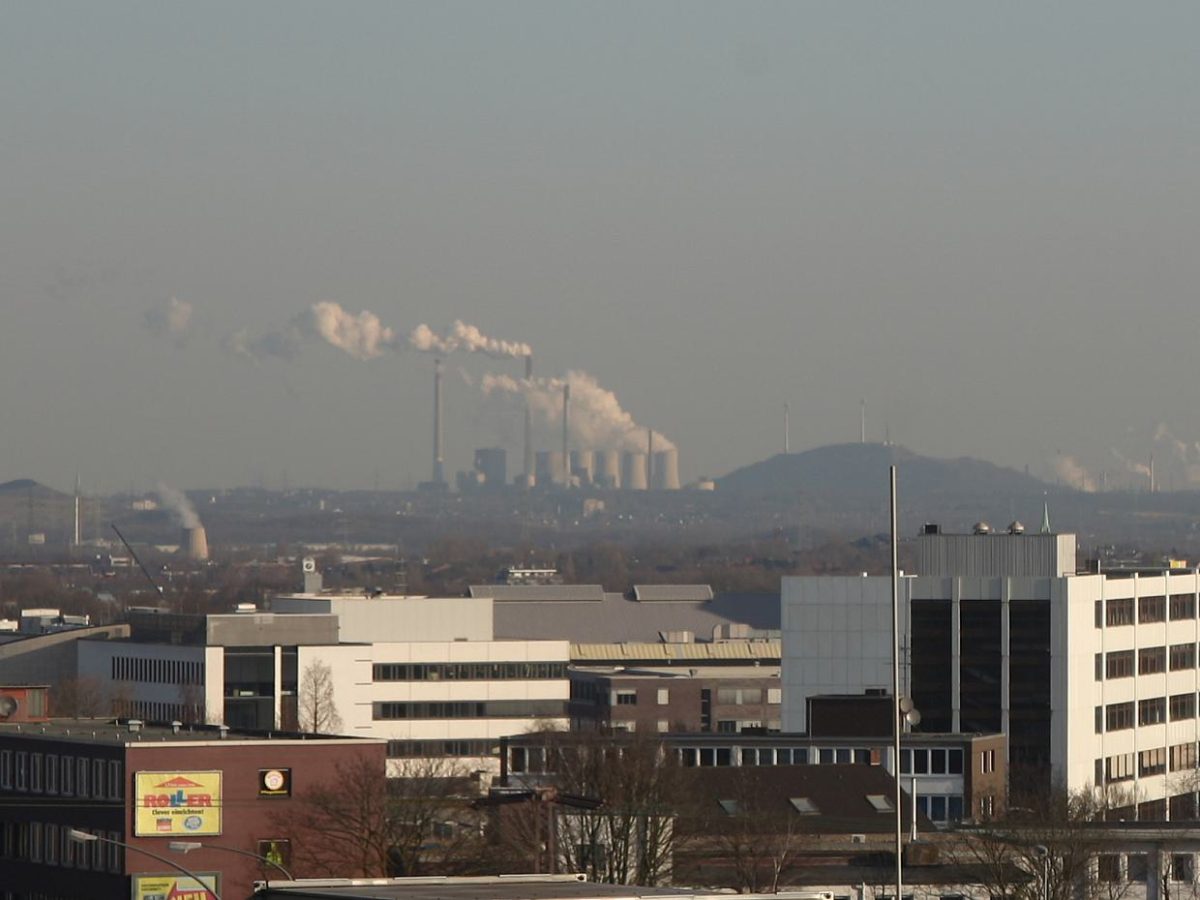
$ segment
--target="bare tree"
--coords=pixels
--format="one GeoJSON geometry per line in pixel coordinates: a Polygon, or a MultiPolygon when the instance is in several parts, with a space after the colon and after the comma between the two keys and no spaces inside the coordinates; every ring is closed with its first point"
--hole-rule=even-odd
{"type": "Polygon", "coordinates": [[[1107,810],[1126,805],[1126,797],[1118,791],[1098,792],[1089,789],[1074,794],[1055,789],[1039,797],[1029,794],[1024,800],[1027,805],[1010,807],[1004,818],[961,832],[963,843],[960,858],[972,864],[990,895],[1015,900],[1073,900],[1090,897],[1120,900],[1128,890],[1128,881],[1105,869],[1103,832],[1094,825],[1103,821],[1107,810]]]}
{"type": "Polygon", "coordinates": [[[764,770],[738,767],[730,772],[729,787],[719,801],[709,800],[706,807],[695,811],[693,822],[702,837],[700,851],[707,860],[720,860],[733,876],[733,886],[740,892],[776,892],[797,866],[800,855],[810,840],[802,827],[801,813],[764,780],[754,776],[764,770]]]}
{"type": "Polygon", "coordinates": [[[678,763],[659,741],[642,737],[616,738],[599,734],[572,734],[550,731],[544,733],[548,767],[557,773],[557,794],[532,808],[522,825],[516,815],[509,818],[514,826],[503,840],[512,842],[513,854],[532,859],[536,869],[545,853],[552,869],[586,873],[592,880],[610,883],[652,885],[661,883],[670,875],[675,841],[675,816],[681,796],[678,763]]]}
{"type": "Polygon", "coordinates": [[[58,717],[85,718],[112,714],[112,693],[99,678],[88,676],[82,676],[62,679],[50,689],[50,704],[51,715],[58,717]]]}
{"type": "Polygon", "coordinates": [[[368,877],[433,874],[456,871],[463,861],[471,858],[480,833],[472,811],[460,792],[463,774],[455,765],[434,760],[413,760],[402,765],[397,777],[389,778],[385,767],[365,754],[336,766],[331,778],[299,796],[292,809],[275,822],[281,834],[292,841],[294,870],[298,875],[368,877]]]}
{"type": "Polygon", "coordinates": [[[298,724],[301,731],[313,733],[336,733],[342,728],[342,722],[335,703],[334,680],[331,667],[326,663],[317,659],[305,667],[299,688],[298,709],[298,724]]]}

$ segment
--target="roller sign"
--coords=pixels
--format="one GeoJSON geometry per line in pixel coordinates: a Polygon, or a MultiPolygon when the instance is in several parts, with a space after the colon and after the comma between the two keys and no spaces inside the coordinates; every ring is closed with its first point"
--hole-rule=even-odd
{"type": "Polygon", "coordinates": [[[136,805],[135,834],[140,837],[157,836],[166,837],[216,835],[221,834],[221,785],[222,773],[218,771],[196,772],[138,772],[135,776],[136,805]]]}

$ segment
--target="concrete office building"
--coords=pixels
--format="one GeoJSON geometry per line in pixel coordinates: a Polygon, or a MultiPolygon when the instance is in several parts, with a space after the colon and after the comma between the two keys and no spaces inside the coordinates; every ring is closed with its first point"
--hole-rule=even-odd
{"type": "Polygon", "coordinates": [[[116,684],[124,713],[153,721],[218,722],[245,729],[308,729],[305,694],[318,688],[312,673],[324,673],[338,722],[322,730],[387,740],[395,772],[403,759],[442,759],[475,772],[495,769],[494,749],[500,737],[539,727],[567,728],[569,642],[562,640],[492,640],[492,601],[488,598],[432,598],[321,592],[273,598],[273,610],[196,617],[147,613],[135,618],[130,641],[79,641],[79,672],[116,684]]]}
{"type": "MultiPolygon", "coordinates": [[[[1191,818],[1196,815],[1198,660],[1197,571],[1077,573],[1074,534],[1024,534],[1016,523],[1007,533],[942,534],[936,526],[926,526],[917,541],[916,573],[901,578],[902,691],[912,697],[922,716],[921,730],[1006,733],[1014,784],[1060,784],[1071,790],[1096,789],[1118,804],[1124,817],[1148,820],[1191,818]]],[[[890,691],[891,582],[889,577],[800,577],[782,579],[784,730],[804,730],[807,698],[815,694],[890,691]]]]}

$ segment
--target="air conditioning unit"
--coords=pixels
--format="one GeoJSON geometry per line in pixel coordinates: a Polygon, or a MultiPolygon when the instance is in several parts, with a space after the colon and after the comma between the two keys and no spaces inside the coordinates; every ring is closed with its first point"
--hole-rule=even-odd
{"type": "Polygon", "coordinates": [[[0,720],[4,720],[9,718],[17,711],[19,704],[17,698],[11,695],[0,695],[0,720]]]}
{"type": "Polygon", "coordinates": [[[855,833],[851,835],[851,844],[866,844],[866,835],[862,833],[855,833]]]}

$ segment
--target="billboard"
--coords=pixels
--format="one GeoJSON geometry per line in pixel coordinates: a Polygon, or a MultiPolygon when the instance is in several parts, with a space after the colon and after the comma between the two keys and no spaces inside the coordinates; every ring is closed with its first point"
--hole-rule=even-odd
{"type": "Polygon", "coordinates": [[[218,771],[188,772],[137,772],[135,776],[136,811],[134,832],[138,836],[185,836],[220,835],[222,830],[221,809],[222,772],[218,771]]]}
{"type": "Polygon", "coordinates": [[[132,879],[132,900],[212,900],[219,892],[218,877],[216,873],[197,873],[198,880],[180,875],[135,875],[132,879]]]}

